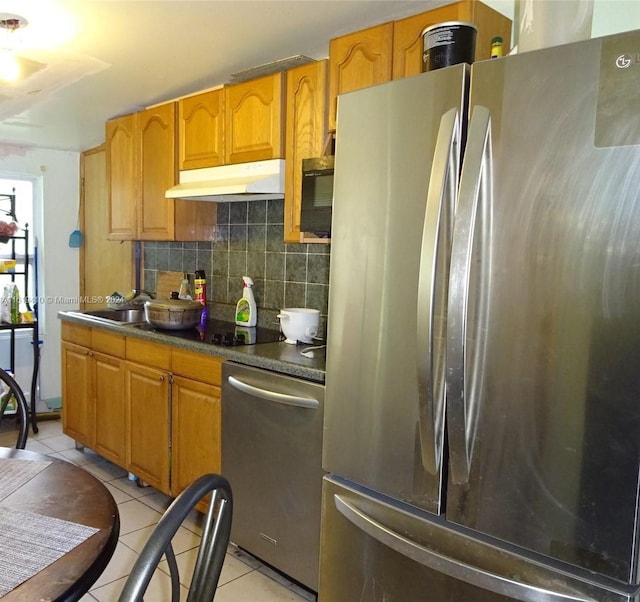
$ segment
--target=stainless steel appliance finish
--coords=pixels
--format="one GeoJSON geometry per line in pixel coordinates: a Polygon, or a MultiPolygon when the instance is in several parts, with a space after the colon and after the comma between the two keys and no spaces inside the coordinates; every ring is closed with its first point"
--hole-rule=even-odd
{"type": "Polygon", "coordinates": [[[327,570],[323,571],[320,586],[320,600],[389,600],[393,602],[417,601],[450,602],[505,602],[515,600],[534,602],[629,602],[632,589],[613,582],[599,584],[589,579],[587,573],[579,579],[560,564],[525,556],[513,547],[500,547],[465,530],[447,525],[444,520],[431,519],[423,520],[419,515],[389,501],[358,491],[341,479],[325,477],[323,485],[323,535],[321,565],[331,567],[331,578],[327,570]]]}
{"type": "Polygon", "coordinates": [[[523,54],[518,60],[473,66],[472,113],[453,244],[448,324],[448,416],[451,455],[447,518],[494,536],[623,581],[638,581],[638,472],[640,465],[640,290],[638,277],[640,261],[640,113],[636,97],[640,84],[640,64],[623,71],[615,63],[623,52],[640,52],[640,33],[562,47],[562,61],[549,61],[551,51],[523,54]],[[490,83],[497,78],[506,82],[500,95],[490,83]],[[541,79],[531,92],[532,76],[541,79]],[[557,109],[560,101],[568,110],[557,109]]]}
{"type": "Polygon", "coordinates": [[[324,396],[325,386],[225,361],[223,369],[222,412],[222,472],[232,485],[234,498],[234,514],[231,538],[233,542],[314,591],[318,590],[322,469],[321,464],[324,396]]]}
{"type": "Polygon", "coordinates": [[[444,376],[446,277],[457,179],[468,65],[460,65],[374,88],[340,97],[340,147],[336,153],[335,197],[339,203],[334,209],[328,328],[327,386],[331,404],[326,410],[324,465],[330,471],[433,512],[440,511],[441,499],[444,414],[444,376]],[[429,165],[445,170],[439,189],[431,181],[429,165]],[[424,227],[427,193],[437,195],[430,206],[429,223],[424,227]],[[427,226],[432,249],[422,248],[423,230],[427,226]],[[348,232],[357,223],[358,233],[348,232]]]}
{"type": "MultiPolygon", "coordinates": [[[[444,577],[452,580],[435,600],[638,600],[640,429],[640,277],[640,110],[637,105],[640,65],[629,58],[640,54],[640,31],[473,64],[469,92],[461,91],[458,103],[442,99],[459,80],[466,66],[451,67],[339,97],[328,330],[324,469],[349,481],[356,497],[364,486],[369,506],[377,499],[414,517],[398,531],[404,539],[421,541],[449,560],[430,564],[424,592],[444,577]],[[470,541],[489,542],[498,550],[514,550],[528,568],[506,558],[500,566],[483,564],[480,557],[465,556],[470,541]],[[447,529],[458,544],[448,547],[438,539],[419,535],[435,525],[447,529]],[[550,580],[538,571],[539,566],[559,573],[550,580]],[[474,569],[447,572],[456,562],[474,569]],[[461,106],[469,93],[469,122],[461,106]],[[476,568],[486,573],[482,582],[475,581],[476,568]],[[510,580],[534,587],[511,588],[510,580]],[[467,590],[462,582],[487,591],[467,590]]],[[[375,596],[406,601],[422,599],[418,594],[392,598],[391,565],[379,562],[383,547],[398,551],[398,540],[370,534],[366,544],[350,543],[367,557],[335,570],[336,561],[321,564],[320,594],[340,590],[348,572],[362,590],[376,582],[375,596]]],[[[322,549],[335,550],[336,524],[352,516],[326,482],[322,549]]],[[[364,533],[372,522],[362,518],[350,523],[364,533]]],[[[415,569],[422,561],[410,553],[415,569]]]]}

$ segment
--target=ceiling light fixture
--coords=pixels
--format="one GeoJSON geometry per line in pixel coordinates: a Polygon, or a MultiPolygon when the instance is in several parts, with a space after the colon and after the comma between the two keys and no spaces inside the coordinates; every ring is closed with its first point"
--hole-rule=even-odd
{"type": "Polygon", "coordinates": [[[15,32],[28,24],[27,20],[18,15],[4,13],[0,15],[0,33],[2,37],[0,41],[0,79],[8,82],[17,80],[20,76],[21,72],[20,65],[14,53],[16,46],[15,32]]]}

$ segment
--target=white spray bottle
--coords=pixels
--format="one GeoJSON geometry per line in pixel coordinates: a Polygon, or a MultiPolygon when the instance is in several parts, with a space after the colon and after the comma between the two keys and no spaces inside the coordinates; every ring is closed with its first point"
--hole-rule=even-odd
{"type": "Polygon", "coordinates": [[[252,327],[256,325],[257,319],[257,308],[252,288],[254,284],[251,278],[247,276],[243,276],[243,294],[241,299],[237,302],[236,309],[236,324],[242,326],[247,326],[252,327]]]}

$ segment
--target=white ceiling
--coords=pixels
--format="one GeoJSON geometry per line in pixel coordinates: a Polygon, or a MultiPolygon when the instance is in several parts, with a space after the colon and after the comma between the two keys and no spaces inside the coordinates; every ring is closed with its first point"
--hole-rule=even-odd
{"type": "MultiPolygon", "coordinates": [[[[0,144],[82,151],[104,142],[104,124],[107,119],[227,82],[232,73],[295,55],[303,55],[315,59],[328,57],[329,39],[352,31],[433,8],[449,0],[124,0],[49,0],[73,15],[77,22],[77,34],[74,40],[58,50],[23,49],[20,54],[32,69],[32,75],[19,84],[0,86],[0,144]]],[[[49,24],[55,21],[40,10],[46,0],[21,0],[12,6],[10,1],[3,0],[0,12],[22,13],[31,23],[24,31],[36,26],[41,13],[49,24]]]]}

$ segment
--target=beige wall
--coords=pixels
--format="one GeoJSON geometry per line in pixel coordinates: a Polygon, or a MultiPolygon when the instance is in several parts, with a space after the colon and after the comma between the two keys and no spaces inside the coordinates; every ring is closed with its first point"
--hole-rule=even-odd
{"type": "MultiPolygon", "coordinates": [[[[636,29],[640,29],[640,0],[593,0],[593,19],[591,37],[598,37],[636,29]]],[[[515,0],[481,0],[486,4],[513,20],[515,12],[515,0]]],[[[533,0],[534,2],[551,1],[559,0],[533,0]]],[[[513,40],[517,38],[514,31],[513,40]]]]}
{"type": "MultiPolygon", "coordinates": [[[[69,234],[76,228],[78,214],[79,192],[79,153],[46,149],[37,149],[6,145],[0,145],[0,173],[10,177],[16,175],[34,177],[37,181],[37,192],[41,199],[40,215],[34,215],[34,220],[40,223],[38,264],[39,262],[39,294],[45,297],[40,304],[40,338],[43,342],[40,375],[40,398],[45,399],[59,397],[61,389],[60,346],[60,325],[56,315],[58,311],[77,307],[79,272],[79,250],[68,247],[69,234]]],[[[16,374],[21,385],[28,391],[30,386],[31,364],[32,358],[30,336],[19,339],[16,351],[17,359],[16,374]]],[[[35,223],[34,234],[38,234],[38,224],[35,223]]]]}

